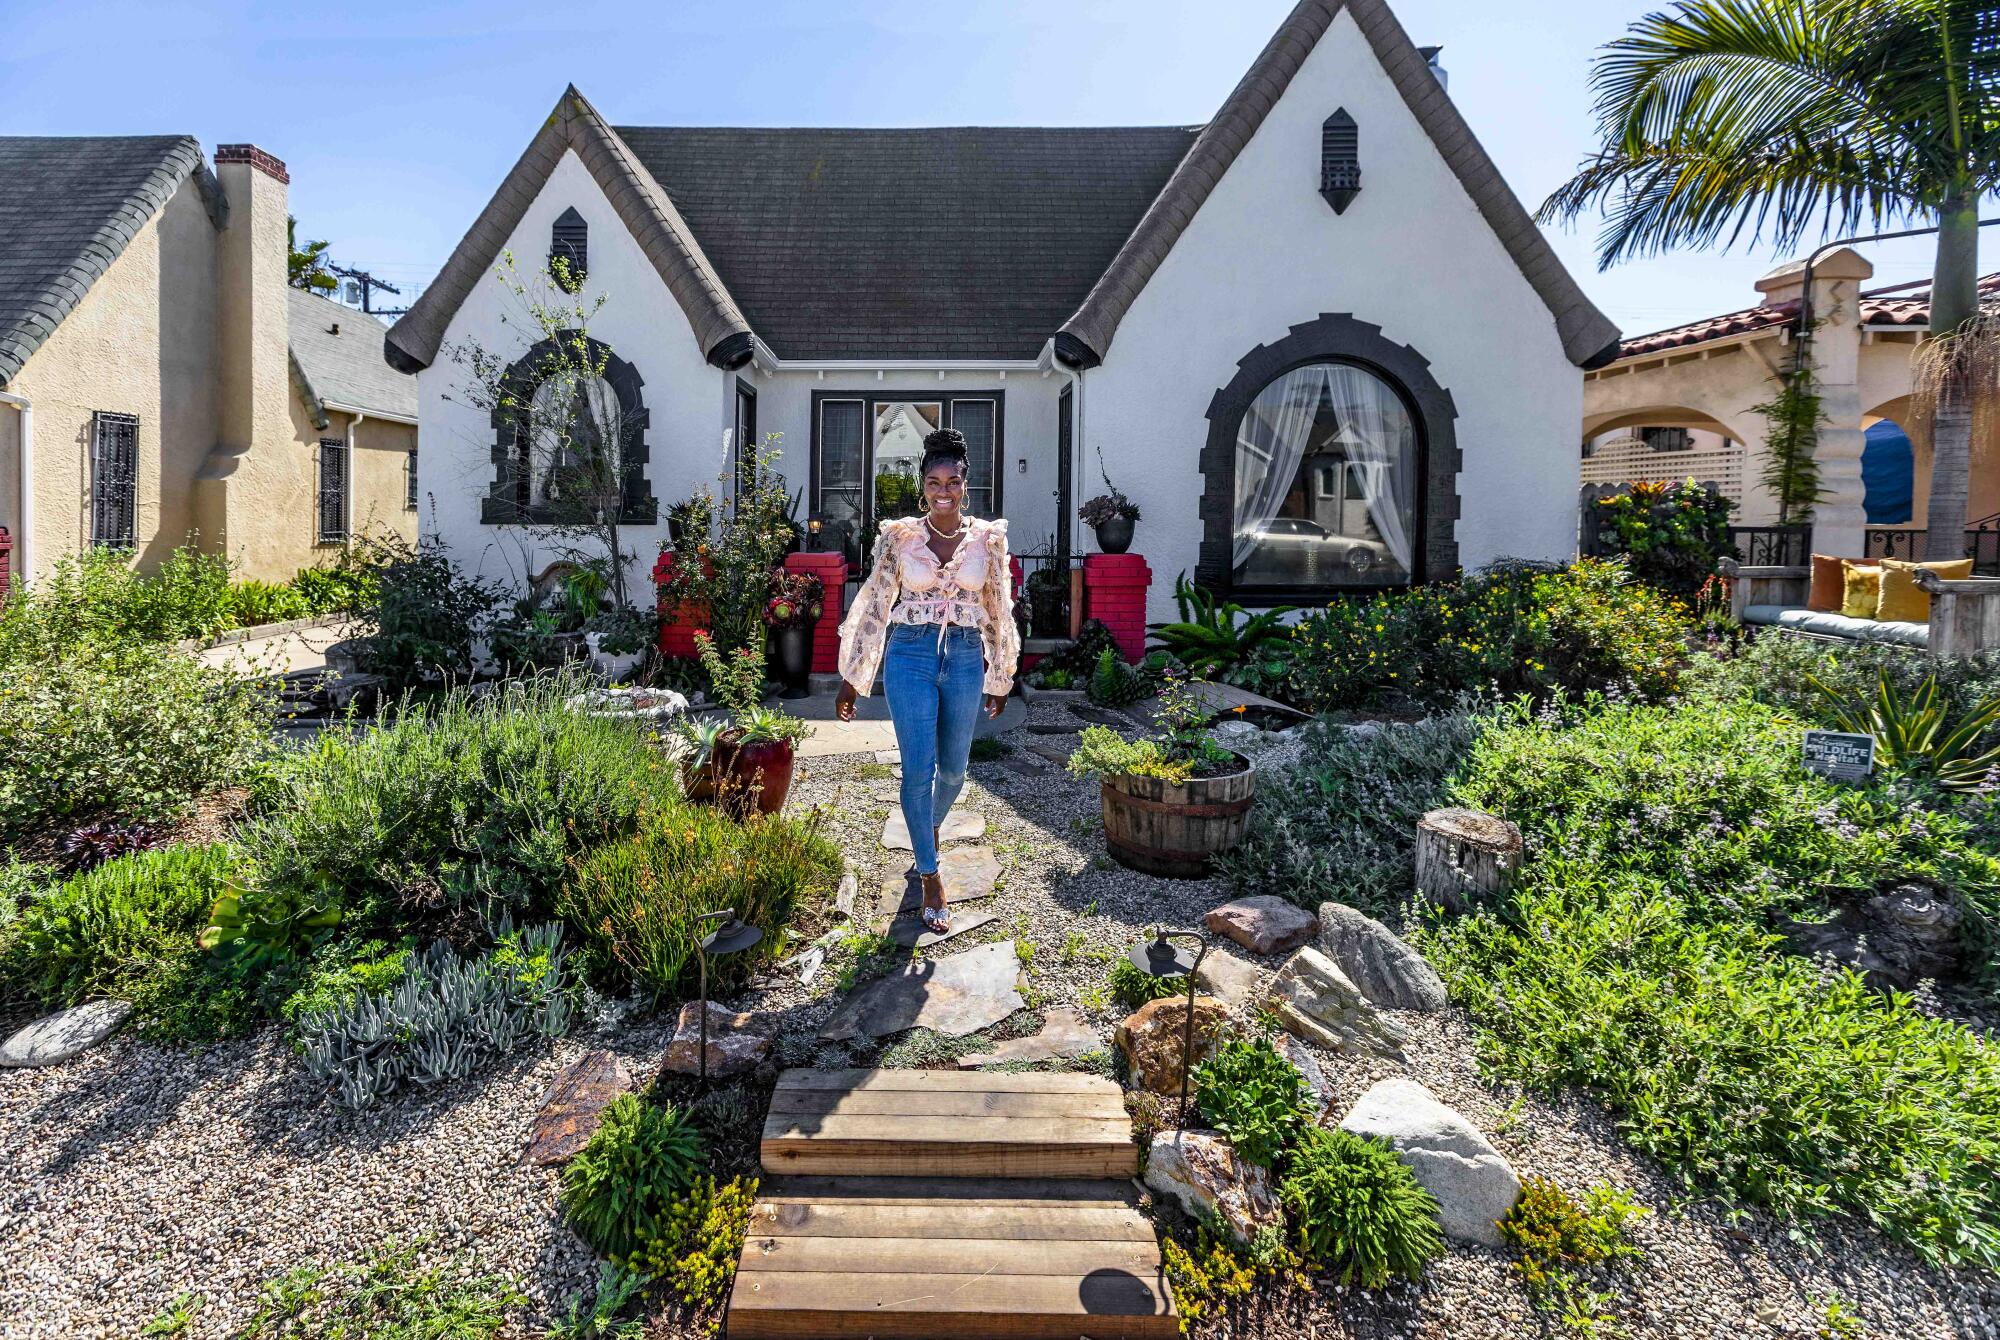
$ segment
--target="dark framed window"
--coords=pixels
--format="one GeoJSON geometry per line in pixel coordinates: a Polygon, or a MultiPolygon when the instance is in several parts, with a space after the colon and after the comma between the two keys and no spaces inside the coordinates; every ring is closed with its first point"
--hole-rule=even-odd
{"type": "Polygon", "coordinates": [[[132,548],[136,542],[136,492],[138,441],[138,416],[111,412],[96,412],[92,424],[92,544],[115,548],[132,548]]]}
{"type": "Polygon", "coordinates": [[[755,450],[759,445],[757,433],[757,395],[755,389],[745,380],[738,378],[736,383],[735,422],[734,428],[737,460],[736,481],[738,499],[754,484],[753,469],[755,450]]]}
{"type": "Polygon", "coordinates": [[[581,385],[576,377],[550,370],[578,367],[573,345],[580,332],[566,330],[530,348],[505,374],[510,399],[530,412],[496,408],[492,416],[494,480],[480,507],[484,524],[559,524],[576,518],[576,500],[563,498],[566,462],[578,451],[611,453],[621,502],[620,525],[653,525],[659,510],[648,481],[650,415],[643,399],[643,380],[636,368],[599,341],[585,337],[584,358],[602,374],[581,385]],[[550,424],[567,421],[574,430],[559,444],[548,439],[550,424]],[[563,416],[551,402],[559,393],[574,396],[573,412],[563,416]]]}
{"type": "Polygon", "coordinates": [[[1642,427],[1639,431],[1639,436],[1646,446],[1656,452],[1671,452],[1691,450],[1693,445],[1690,431],[1683,427],[1642,427]]]}
{"type": "Polygon", "coordinates": [[[405,466],[406,478],[406,497],[405,502],[406,510],[418,510],[419,502],[418,449],[412,448],[407,455],[405,466]]]}
{"type": "Polygon", "coordinates": [[[585,281],[588,264],[588,231],[586,222],[574,207],[569,207],[561,214],[552,226],[549,272],[561,282],[566,278],[568,289],[573,292],[585,281]]]}
{"type": "Polygon", "coordinates": [[[965,436],[968,448],[967,510],[982,517],[1002,516],[1005,394],[1001,392],[828,392],[813,394],[811,506],[853,565],[864,562],[876,529],[883,519],[918,514],[922,487],[917,475],[926,434],[941,427],[953,427],[965,436]]]}
{"type": "Polygon", "coordinates": [[[1456,409],[1420,354],[1382,338],[1379,328],[1343,315],[1324,315],[1244,357],[1233,380],[1216,392],[1208,409],[1209,435],[1201,456],[1203,538],[1196,576],[1200,584],[1252,604],[1320,598],[1343,591],[1380,589],[1451,577],[1456,571],[1457,474],[1461,463],[1453,429],[1456,409]]]}
{"type": "Polygon", "coordinates": [[[321,544],[343,544],[348,537],[349,450],[346,442],[339,438],[322,438],[319,442],[319,458],[317,504],[317,542],[321,544]]]}

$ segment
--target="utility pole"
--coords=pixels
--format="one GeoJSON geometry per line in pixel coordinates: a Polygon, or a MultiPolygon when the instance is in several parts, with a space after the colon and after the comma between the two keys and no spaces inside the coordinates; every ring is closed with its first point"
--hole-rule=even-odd
{"type": "Polygon", "coordinates": [[[361,287],[361,310],[367,314],[382,316],[401,315],[405,309],[378,311],[372,307],[372,291],[378,288],[390,294],[400,295],[400,289],[392,284],[374,277],[364,270],[329,265],[328,269],[334,274],[355,281],[361,287]]]}

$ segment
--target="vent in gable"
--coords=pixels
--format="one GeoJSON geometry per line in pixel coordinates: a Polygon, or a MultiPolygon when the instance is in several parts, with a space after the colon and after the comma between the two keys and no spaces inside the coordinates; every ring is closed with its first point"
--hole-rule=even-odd
{"type": "Polygon", "coordinates": [[[1358,129],[1356,123],[1343,107],[1327,118],[1322,129],[1321,193],[1337,214],[1342,214],[1361,188],[1361,174],[1358,153],[1358,129]]]}
{"type": "Polygon", "coordinates": [[[569,207],[560,215],[553,225],[549,261],[549,271],[560,285],[573,292],[580,287],[587,273],[588,230],[585,221],[574,207],[569,207]]]}

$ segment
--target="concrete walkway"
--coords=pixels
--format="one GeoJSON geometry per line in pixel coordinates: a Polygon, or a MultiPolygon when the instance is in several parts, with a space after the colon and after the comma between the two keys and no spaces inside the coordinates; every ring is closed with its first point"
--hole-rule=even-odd
{"type": "Polygon", "coordinates": [[[321,669],[326,665],[325,650],[333,644],[367,630],[349,620],[282,632],[272,636],[229,642],[205,648],[196,653],[202,663],[212,667],[233,669],[242,674],[260,676],[321,669]]]}

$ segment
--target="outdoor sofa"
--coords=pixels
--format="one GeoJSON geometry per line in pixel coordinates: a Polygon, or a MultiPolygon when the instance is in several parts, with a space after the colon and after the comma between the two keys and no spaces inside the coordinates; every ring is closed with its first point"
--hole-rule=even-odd
{"type": "Polygon", "coordinates": [[[1863,619],[1806,608],[1811,569],[1805,566],[1745,566],[1724,558],[1718,568],[1729,584],[1732,613],[1741,624],[1774,628],[1796,635],[1830,640],[1878,643],[1918,649],[1935,658],[1970,656],[2000,646],[2000,578],[1940,579],[1935,573],[1920,569],[1912,575],[1917,587],[1932,596],[1928,623],[1863,619]]]}

